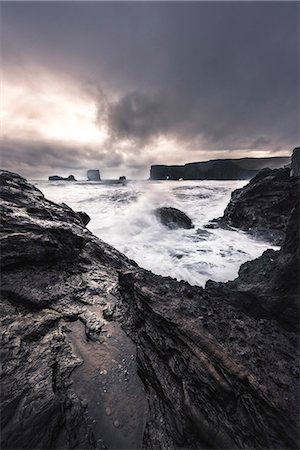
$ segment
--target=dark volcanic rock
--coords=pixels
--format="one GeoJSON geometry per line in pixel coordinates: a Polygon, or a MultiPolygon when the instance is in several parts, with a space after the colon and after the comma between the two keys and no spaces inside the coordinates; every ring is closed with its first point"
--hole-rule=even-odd
{"type": "Polygon", "coordinates": [[[273,169],[282,167],[290,163],[290,157],[271,157],[269,158],[252,158],[230,159],[222,159],[206,161],[202,162],[188,163],[182,166],[152,165],[150,171],[150,179],[155,180],[177,180],[181,179],[190,180],[221,179],[225,180],[238,179],[249,179],[256,175],[262,168],[269,168],[273,169]]]}
{"type": "Polygon", "coordinates": [[[171,229],[182,228],[189,229],[194,227],[191,220],[186,214],[179,210],[175,208],[169,207],[160,207],[155,210],[155,215],[159,220],[162,224],[171,229]]]}
{"type": "Polygon", "coordinates": [[[300,177],[300,147],[296,147],[293,151],[292,155],[291,168],[291,176],[298,177],[300,177]]]}
{"type": "Polygon", "coordinates": [[[244,187],[233,192],[229,203],[225,210],[222,218],[218,220],[218,224],[224,224],[260,235],[276,244],[280,245],[284,239],[285,231],[290,214],[300,196],[300,183],[298,178],[294,177],[290,177],[290,169],[284,168],[274,170],[264,169],[260,172],[244,187]]]}
{"type": "Polygon", "coordinates": [[[3,171],[0,176],[2,204],[2,265],[0,314],[1,328],[1,449],[104,449],[103,439],[108,448],[183,449],[231,448],[274,449],[298,448],[298,357],[297,334],[291,330],[287,331],[275,320],[254,315],[235,299],[264,299],[263,276],[274,293],[278,289],[277,301],[289,302],[296,289],[294,283],[287,291],[298,243],[293,218],[281,252],[272,252],[267,257],[271,269],[261,261],[255,281],[252,271],[252,284],[261,284],[255,293],[245,287],[251,281],[243,273],[235,284],[212,283],[207,290],[147,272],[105,243],[93,236],[83,225],[79,216],[69,208],[49,201],[22,177],[3,171]],[[134,374],[123,367],[128,359],[137,371],[147,392],[141,396],[130,382],[134,374]],[[119,322],[135,344],[135,351],[124,346],[126,336],[118,327],[119,322]],[[129,411],[122,422],[111,407],[112,400],[119,411],[129,411]],[[131,373],[130,377],[122,378],[121,373],[131,373]],[[120,360],[114,355],[120,349],[120,360]],[[113,445],[117,436],[119,445],[113,445]],[[286,276],[280,276],[286,268],[286,276]]]}
{"type": "Polygon", "coordinates": [[[207,286],[214,291],[215,295],[219,289],[221,292],[221,297],[226,296],[233,303],[237,305],[249,314],[259,318],[267,318],[276,320],[289,330],[299,330],[300,274],[300,252],[299,248],[300,226],[300,222],[299,199],[293,209],[289,219],[282,247],[279,252],[270,249],[264,252],[262,256],[252,261],[244,263],[240,268],[238,278],[232,282],[220,283],[208,282],[207,286]]]}
{"type": "Polygon", "coordinates": [[[75,177],[73,175],[69,175],[69,176],[65,178],[60,176],[55,175],[53,176],[49,176],[49,181],[76,181],[75,177]]]}

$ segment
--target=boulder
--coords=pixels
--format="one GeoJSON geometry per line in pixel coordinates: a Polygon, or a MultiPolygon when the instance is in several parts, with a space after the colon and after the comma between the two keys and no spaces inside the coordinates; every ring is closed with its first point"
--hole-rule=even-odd
{"type": "Polygon", "coordinates": [[[78,212],[77,213],[77,214],[80,218],[84,226],[85,226],[90,222],[90,218],[87,213],[83,212],[84,211],[80,211],[78,212]]]}
{"type": "Polygon", "coordinates": [[[182,228],[188,229],[193,228],[192,220],[183,212],[175,208],[169,207],[160,207],[155,210],[155,215],[162,224],[167,227],[171,229],[182,228]]]}

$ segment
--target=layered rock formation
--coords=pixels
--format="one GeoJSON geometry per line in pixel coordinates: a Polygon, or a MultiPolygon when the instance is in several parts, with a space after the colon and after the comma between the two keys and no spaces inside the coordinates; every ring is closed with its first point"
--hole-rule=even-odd
{"type": "Polygon", "coordinates": [[[154,211],[155,215],[162,224],[171,229],[182,228],[188,229],[193,228],[192,220],[183,212],[175,208],[169,207],[161,207],[154,211]]]}
{"type": "Polygon", "coordinates": [[[53,176],[49,176],[48,179],[50,181],[77,181],[73,175],[69,175],[68,177],[64,177],[66,178],[59,176],[55,175],[53,176]]]}
{"type": "Polygon", "coordinates": [[[281,252],[273,252],[274,265],[261,259],[247,264],[260,267],[256,282],[252,275],[252,284],[261,283],[256,293],[241,287],[250,282],[242,273],[234,285],[209,283],[206,289],[151,274],[94,236],[85,228],[79,215],[64,205],[57,205],[45,199],[42,193],[16,174],[1,171],[2,223],[2,263],[0,319],[1,323],[1,353],[3,368],[1,376],[2,449],[83,449],[107,448],[188,449],[277,449],[298,448],[298,340],[292,327],[282,327],[276,316],[255,314],[251,305],[251,299],[263,302],[263,274],[282,306],[292,298],[298,289],[297,283],[289,283],[294,265],[299,256],[299,246],[294,229],[297,225],[293,218],[281,252]],[[144,389],[139,385],[138,373],[144,389]]]}
{"type": "Polygon", "coordinates": [[[298,177],[300,177],[300,147],[296,147],[293,151],[292,155],[291,166],[291,176],[298,177]]]}
{"type": "Polygon", "coordinates": [[[258,173],[245,187],[235,190],[231,195],[231,199],[225,210],[222,218],[216,221],[217,225],[224,224],[259,235],[278,245],[282,243],[285,235],[285,231],[291,212],[300,196],[300,179],[297,177],[290,177],[290,169],[286,168],[272,170],[265,169],[258,173]]]}
{"type": "Polygon", "coordinates": [[[300,228],[299,221],[300,223],[299,197],[295,203],[290,215],[284,237],[283,244],[279,252],[270,249],[264,252],[262,256],[256,260],[244,263],[240,268],[238,278],[231,282],[223,283],[207,282],[207,289],[215,295],[223,296],[230,298],[230,302],[237,305],[246,312],[258,318],[265,318],[274,319],[281,323],[282,326],[289,330],[299,331],[300,269],[300,253],[299,248],[300,228]]]}
{"type": "Polygon", "coordinates": [[[88,181],[101,181],[101,179],[99,170],[88,170],[87,173],[87,177],[88,181]]]}
{"type": "Polygon", "coordinates": [[[230,159],[221,159],[202,162],[189,163],[182,166],[152,165],[150,171],[150,179],[155,180],[177,180],[182,179],[189,180],[220,179],[224,180],[241,179],[249,179],[256,175],[261,169],[266,168],[274,169],[282,167],[290,163],[290,157],[271,157],[269,158],[252,158],[230,159]]]}

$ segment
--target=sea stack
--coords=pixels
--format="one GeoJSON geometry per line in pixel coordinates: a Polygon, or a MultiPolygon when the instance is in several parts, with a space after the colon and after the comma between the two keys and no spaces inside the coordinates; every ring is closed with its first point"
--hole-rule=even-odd
{"type": "Polygon", "coordinates": [[[88,170],[87,173],[87,177],[88,181],[99,181],[101,180],[100,173],[98,169],[94,170],[88,170]]]}
{"type": "Polygon", "coordinates": [[[69,175],[69,176],[65,178],[60,176],[55,175],[53,176],[49,176],[48,179],[50,181],[77,181],[73,175],[69,175]]]}

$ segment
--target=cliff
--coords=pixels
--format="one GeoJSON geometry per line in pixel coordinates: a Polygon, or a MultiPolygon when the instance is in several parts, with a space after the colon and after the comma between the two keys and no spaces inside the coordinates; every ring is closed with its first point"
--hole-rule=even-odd
{"type": "Polygon", "coordinates": [[[290,169],[286,168],[272,170],[268,169],[264,169],[260,172],[245,186],[232,192],[230,201],[224,212],[224,216],[216,221],[218,225],[225,224],[260,236],[278,245],[282,243],[285,235],[285,231],[291,212],[300,196],[300,181],[299,177],[290,176],[290,169]]]}
{"type": "Polygon", "coordinates": [[[300,177],[300,147],[296,147],[293,151],[292,155],[291,166],[291,176],[298,177],[300,177]]]}
{"type": "Polygon", "coordinates": [[[282,250],[272,254],[265,265],[263,257],[247,264],[253,268],[252,276],[248,281],[243,270],[235,284],[208,284],[207,289],[155,275],[143,269],[89,232],[85,227],[80,216],[65,205],[58,205],[45,199],[42,193],[17,174],[2,171],[0,175],[2,206],[2,264],[0,318],[1,322],[1,355],[3,366],[1,377],[2,449],[102,449],[106,448],[185,449],[227,448],[232,449],[279,449],[298,448],[298,340],[294,328],[281,323],[279,315],[256,312],[256,303],[262,304],[271,288],[278,293],[276,303],[278,309],[294,298],[299,286],[290,281],[299,252],[299,241],[295,233],[296,221],[292,218],[282,250]],[[250,283],[257,285],[256,291],[241,288],[250,283]]]}
{"type": "Polygon", "coordinates": [[[182,179],[189,180],[218,179],[228,180],[233,179],[249,179],[257,174],[259,170],[267,167],[272,169],[282,167],[290,163],[290,157],[271,157],[269,158],[252,158],[230,159],[221,159],[202,162],[189,163],[182,166],[152,165],[150,171],[150,179],[157,180],[167,180],[165,179],[176,180],[182,179]]]}

